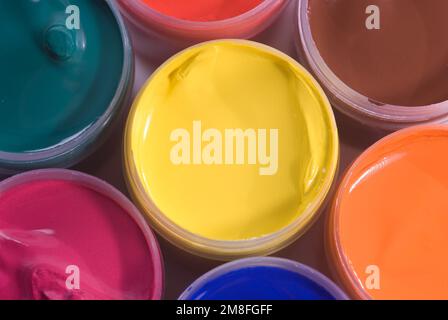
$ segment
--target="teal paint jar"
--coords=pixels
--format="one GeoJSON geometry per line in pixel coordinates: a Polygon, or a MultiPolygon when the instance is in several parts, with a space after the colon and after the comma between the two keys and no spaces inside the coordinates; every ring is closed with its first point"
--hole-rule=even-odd
{"type": "Polygon", "coordinates": [[[70,167],[94,151],[106,137],[129,104],[133,84],[134,68],[133,54],[126,29],[114,2],[110,0],[103,1],[81,0],[57,0],[47,1],[17,0],[0,2],[0,36],[2,40],[0,56],[0,174],[5,175],[44,167],[70,167]]]}

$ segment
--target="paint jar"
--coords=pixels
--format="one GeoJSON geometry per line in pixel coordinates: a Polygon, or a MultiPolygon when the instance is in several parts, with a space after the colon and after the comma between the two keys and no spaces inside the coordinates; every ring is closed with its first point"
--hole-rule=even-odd
{"type": "Polygon", "coordinates": [[[133,80],[133,56],[128,36],[115,4],[111,1],[100,2],[85,0],[70,2],[57,0],[52,2],[38,1],[3,2],[0,6],[0,20],[5,27],[0,28],[0,34],[6,41],[0,54],[2,75],[0,82],[0,174],[7,175],[22,171],[48,167],[69,167],[78,162],[98,147],[122,113],[130,98],[133,80]]]}
{"type": "Polygon", "coordinates": [[[157,231],[172,243],[185,250],[212,259],[228,260],[240,257],[270,254],[286,246],[303,234],[317,217],[329,194],[338,168],[339,152],[338,134],[330,104],[316,81],[295,60],[272,48],[258,43],[244,40],[221,40],[204,43],[190,48],[173,57],[158,69],[143,87],[133,105],[126,127],[124,153],[126,177],[130,191],[135,201],[157,231]]]}
{"type": "Polygon", "coordinates": [[[169,43],[172,53],[178,51],[198,42],[223,38],[236,38],[247,39],[256,35],[268,27],[278,16],[290,0],[265,0],[225,1],[219,0],[195,1],[169,0],[171,1],[119,0],[118,2],[132,32],[133,42],[139,52],[147,56],[155,56],[160,53],[156,44],[169,43]]]}
{"type": "Polygon", "coordinates": [[[3,262],[0,266],[2,289],[0,293],[0,300],[8,299],[47,300],[160,299],[163,291],[163,263],[156,238],[140,213],[124,195],[107,183],[94,177],[79,172],[62,169],[43,169],[14,176],[0,183],[0,257],[3,262]]]}
{"type": "Polygon", "coordinates": [[[356,299],[448,299],[448,288],[445,275],[448,267],[448,261],[445,254],[448,235],[446,231],[448,227],[448,201],[446,195],[448,191],[448,173],[446,169],[448,158],[448,127],[440,125],[418,126],[399,131],[382,139],[362,154],[346,173],[336,195],[329,219],[326,243],[330,259],[339,278],[349,294],[356,299]]]}
{"type": "Polygon", "coordinates": [[[179,300],[348,300],[347,296],[329,279],[319,272],[305,265],[287,259],[268,257],[261,258],[257,257],[238,260],[223,265],[210,271],[198,279],[182,293],[179,300]]]}
{"type": "Polygon", "coordinates": [[[301,62],[313,73],[325,90],[333,106],[346,115],[367,126],[389,132],[404,128],[412,125],[446,123],[448,119],[448,95],[446,89],[448,82],[448,73],[446,67],[446,57],[448,53],[448,41],[446,37],[448,4],[444,1],[432,0],[426,2],[401,0],[391,2],[384,0],[341,0],[335,1],[299,0],[298,5],[298,27],[297,46],[301,62]]]}

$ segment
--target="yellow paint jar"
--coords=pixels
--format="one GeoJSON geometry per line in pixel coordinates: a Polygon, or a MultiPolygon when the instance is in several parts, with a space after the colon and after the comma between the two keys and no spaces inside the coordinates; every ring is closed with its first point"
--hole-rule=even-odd
{"type": "Polygon", "coordinates": [[[321,88],[305,69],[291,58],[272,48],[255,42],[239,40],[220,40],[204,43],[187,49],[173,57],[158,69],[144,86],[134,103],[126,128],[124,152],[126,176],[131,194],[156,230],[172,243],[190,252],[210,258],[226,260],[247,256],[270,254],[289,244],[304,232],[315,219],[330,191],[338,167],[339,149],[337,129],[330,105],[321,88]]]}

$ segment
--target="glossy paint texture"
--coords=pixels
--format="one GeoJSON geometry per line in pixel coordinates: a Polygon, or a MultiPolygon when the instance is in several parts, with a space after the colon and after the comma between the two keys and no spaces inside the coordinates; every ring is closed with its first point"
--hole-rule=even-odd
{"type": "Polygon", "coordinates": [[[153,9],[168,16],[190,21],[217,21],[232,18],[240,15],[254,8],[263,2],[263,0],[234,0],[230,1],[226,0],[191,0],[187,1],[181,0],[143,0],[144,3],[153,9]]]}
{"type": "Polygon", "coordinates": [[[250,258],[233,262],[213,270],[199,279],[182,294],[181,300],[327,300],[346,299],[345,295],[328,279],[318,272],[295,262],[283,259],[273,258],[250,258]]]}
{"type": "Polygon", "coordinates": [[[331,1],[309,0],[309,18],[313,37],[320,54],[328,66],[345,84],[373,101],[401,106],[424,106],[442,102],[448,100],[448,69],[447,65],[448,55],[448,39],[445,34],[448,29],[448,2],[444,0],[429,0],[425,1],[415,0],[335,0],[331,1]],[[379,29],[368,29],[365,24],[373,14],[369,6],[376,6],[378,15],[376,21],[379,21],[379,29]]]}
{"type": "MultiPolygon", "coordinates": [[[[125,154],[131,188],[140,202],[150,198],[164,216],[176,225],[189,232],[212,240],[248,240],[268,235],[281,230],[299,220],[305,224],[313,217],[331,185],[337,167],[338,151],[337,132],[332,113],[327,100],[311,76],[290,58],[268,47],[245,41],[216,41],[193,47],[176,56],[160,68],[142,90],[135,102],[127,126],[125,154]],[[235,165],[216,164],[188,165],[174,165],[169,159],[174,144],[170,139],[171,132],[179,127],[191,130],[193,121],[202,121],[203,129],[214,128],[221,132],[229,128],[278,129],[278,170],[271,175],[260,176],[259,166],[246,163],[235,165]]],[[[146,212],[151,216],[155,212],[146,212]]]]}
{"type": "Polygon", "coordinates": [[[111,196],[82,183],[75,182],[70,176],[68,180],[55,179],[24,182],[3,190],[0,195],[0,299],[72,300],[89,299],[148,299],[160,297],[160,259],[157,246],[150,243],[149,233],[134,217],[111,196]],[[70,275],[75,275],[70,266],[76,266],[79,271],[79,288],[67,287],[67,283],[74,285],[74,278],[68,281],[70,275]]]}
{"type": "Polygon", "coordinates": [[[76,0],[65,1],[61,0],[45,1],[17,0],[17,1],[0,1],[0,37],[3,42],[0,54],[0,69],[2,70],[0,78],[0,151],[14,153],[35,152],[50,149],[77,138],[99,119],[110,105],[118,87],[122,75],[124,54],[122,36],[116,20],[108,4],[104,1],[76,0]],[[80,11],[80,30],[66,28],[66,22],[69,17],[65,9],[70,5],[77,5],[80,11]]]}
{"type": "Polygon", "coordinates": [[[346,284],[357,297],[380,299],[448,299],[448,282],[446,275],[448,260],[445,253],[448,240],[448,197],[448,173],[446,166],[448,159],[448,128],[444,126],[428,126],[404,130],[383,139],[363,154],[354,164],[345,177],[339,190],[332,215],[330,227],[332,231],[330,243],[337,266],[346,284]],[[379,288],[372,287],[369,279],[370,271],[379,268],[379,288]]]}

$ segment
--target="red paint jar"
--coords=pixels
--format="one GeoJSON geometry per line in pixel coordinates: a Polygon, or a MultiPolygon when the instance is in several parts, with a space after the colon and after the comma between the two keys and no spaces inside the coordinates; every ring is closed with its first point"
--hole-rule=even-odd
{"type": "Polygon", "coordinates": [[[159,49],[154,46],[154,40],[169,42],[174,52],[187,47],[193,44],[209,40],[225,38],[232,38],[247,39],[253,37],[268,27],[278,16],[287,5],[290,0],[246,0],[220,1],[221,5],[218,11],[217,5],[219,1],[201,0],[187,1],[192,10],[185,10],[187,0],[170,1],[170,7],[166,1],[144,0],[118,0],[120,9],[127,21],[133,37],[133,42],[138,51],[146,56],[156,56],[159,49]],[[206,3],[210,10],[206,10],[206,3]]]}

